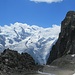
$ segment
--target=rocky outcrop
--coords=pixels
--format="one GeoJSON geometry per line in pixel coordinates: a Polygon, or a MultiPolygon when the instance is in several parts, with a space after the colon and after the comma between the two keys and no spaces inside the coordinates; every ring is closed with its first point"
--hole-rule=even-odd
{"type": "MultiPolygon", "coordinates": [[[[36,65],[34,59],[28,53],[22,53],[22,54],[19,54],[17,51],[13,51],[13,50],[6,49],[1,53],[1,55],[0,55],[0,73],[3,73],[3,74],[0,74],[0,75],[6,75],[7,73],[9,73],[9,72],[14,72],[15,71],[16,72],[17,71],[17,72],[27,72],[28,71],[29,72],[29,71],[36,71],[40,68],[38,65],[36,65]],[[4,73],[6,73],[4,74],[4,73]]],[[[10,74],[11,75],[11,74],[10,74]]],[[[22,74],[21,75],[22,75],[22,74]]]]}
{"type": "Polygon", "coordinates": [[[71,54],[75,54],[75,11],[69,11],[66,15],[65,19],[62,21],[61,26],[61,31],[59,35],[59,37],[56,43],[52,48],[51,53],[50,51],[50,56],[49,56],[47,64],[50,64],[52,61],[65,55],[71,54]]]}
{"type": "Polygon", "coordinates": [[[74,70],[75,68],[75,54],[69,54],[65,56],[63,56],[53,61],[50,65],[57,66],[62,69],[62,68],[65,69],[74,70]]]}

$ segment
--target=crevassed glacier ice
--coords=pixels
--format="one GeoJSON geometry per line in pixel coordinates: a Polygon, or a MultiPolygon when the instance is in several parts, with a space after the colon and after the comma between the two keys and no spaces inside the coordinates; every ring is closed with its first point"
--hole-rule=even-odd
{"type": "Polygon", "coordinates": [[[6,25],[2,27],[0,25],[0,51],[2,51],[6,48],[10,48],[10,49],[18,51],[19,53],[26,52],[30,54],[35,60],[35,62],[42,65],[42,64],[46,64],[47,58],[48,60],[49,53],[51,49],[51,48],[56,41],[58,37],[58,35],[60,31],[60,26],[56,25],[53,25],[53,26],[49,28],[45,28],[34,25],[31,26],[26,24],[16,22],[16,23],[9,25],[11,26],[6,25]]]}

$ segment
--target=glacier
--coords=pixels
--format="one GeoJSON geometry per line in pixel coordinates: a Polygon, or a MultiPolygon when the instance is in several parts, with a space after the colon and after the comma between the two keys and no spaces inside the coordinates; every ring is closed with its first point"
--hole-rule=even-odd
{"type": "Polygon", "coordinates": [[[51,26],[53,27],[45,28],[34,25],[31,26],[25,23],[23,24],[24,23],[20,23],[16,22],[16,23],[8,25],[0,26],[0,52],[4,51],[3,50],[7,48],[18,51],[19,53],[26,52],[31,55],[34,59],[36,63],[41,64],[41,65],[46,64],[47,60],[49,56],[49,54],[53,45],[54,45],[58,38],[58,37],[60,30],[60,26],[56,25],[51,26]]]}

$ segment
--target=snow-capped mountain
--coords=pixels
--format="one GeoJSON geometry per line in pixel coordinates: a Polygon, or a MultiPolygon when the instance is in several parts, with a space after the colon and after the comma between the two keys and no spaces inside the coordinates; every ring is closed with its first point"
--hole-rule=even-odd
{"type": "Polygon", "coordinates": [[[30,54],[35,60],[36,63],[42,64],[46,64],[47,58],[48,60],[49,53],[53,44],[55,44],[56,41],[58,37],[58,35],[60,31],[60,26],[54,25],[52,26],[54,27],[48,28],[39,27],[35,25],[29,26],[29,25],[16,22],[15,24],[11,24],[10,26],[6,25],[2,27],[1,25],[0,28],[0,51],[2,51],[7,48],[11,48],[10,49],[18,51],[19,53],[26,52],[30,54]]]}

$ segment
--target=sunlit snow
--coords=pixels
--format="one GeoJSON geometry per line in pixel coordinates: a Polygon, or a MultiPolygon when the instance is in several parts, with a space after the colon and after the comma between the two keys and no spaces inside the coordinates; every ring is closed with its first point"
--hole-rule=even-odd
{"type": "Polygon", "coordinates": [[[30,54],[35,60],[36,63],[41,64],[46,64],[47,58],[48,60],[49,53],[51,49],[51,48],[56,41],[58,37],[60,30],[60,26],[54,25],[53,26],[49,28],[45,28],[34,25],[31,26],[26,24],[16,22],[15,24],[11,24],[10,26],[6,25],[3,27],[0,26],[0,51],[2,51],[6,48],[10,48],[10,49],[18,51],[19,53],[26,52],[30,54]]]}

